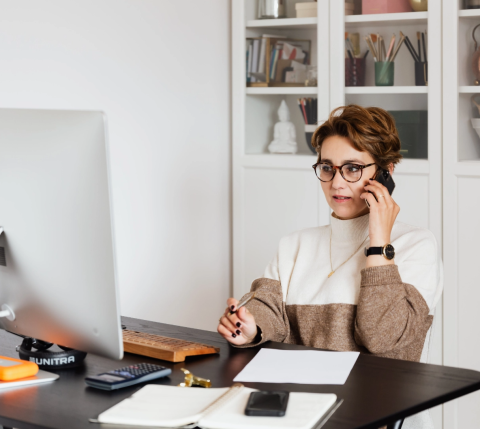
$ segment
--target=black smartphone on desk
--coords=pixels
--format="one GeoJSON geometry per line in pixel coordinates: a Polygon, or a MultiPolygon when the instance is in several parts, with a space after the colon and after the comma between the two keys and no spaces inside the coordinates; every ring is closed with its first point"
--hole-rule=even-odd
{"type": "Polygon", "coordinates": [[[289,397],[289,392],[285,391],[257,391],[251,393],[245,409],[245,414],[249,416],[267,416],[280,417],[285,416],[289,397]]]}
{"type": "MultiPolygon", "coordinates": [[[[390,195],[392,194],[395,187],[395,183],[389,171],[383,169],[379,169],[373,178],[373,179],[377,181],[381,184],[386,187],[390,195]]],[[[365,201],[368,207],[370,207],[368,202],[366,199],[365,201]]],[[[373,193],[374,192],[368,191],[370,193],[377,199],[373,193]]]]}

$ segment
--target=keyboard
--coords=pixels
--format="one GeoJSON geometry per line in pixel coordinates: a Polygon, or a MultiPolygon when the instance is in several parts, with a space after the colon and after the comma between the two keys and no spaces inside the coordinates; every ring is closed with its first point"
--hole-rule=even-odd
{"type": "Polygon", "coordinates": [[[135,354],[173,362],[183,362],[187,356],[194,356],[198,355],[220,353],[220,348],[209,345],[152,334],[124,329],[123,332],[123,339],[124,351],[135,354]]]}

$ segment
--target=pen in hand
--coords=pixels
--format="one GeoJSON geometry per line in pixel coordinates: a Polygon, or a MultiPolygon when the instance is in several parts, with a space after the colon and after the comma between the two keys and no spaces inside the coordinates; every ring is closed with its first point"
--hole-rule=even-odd
{"type": "Polygon", "coordinates": [[[255,292],[250,295],[246,297],[238,303],[235,310],[234,311],[230,311],[230,314],[233,314],[237,311],[242,307],[246,305],[249,301],[255,297],[255,292]]]}

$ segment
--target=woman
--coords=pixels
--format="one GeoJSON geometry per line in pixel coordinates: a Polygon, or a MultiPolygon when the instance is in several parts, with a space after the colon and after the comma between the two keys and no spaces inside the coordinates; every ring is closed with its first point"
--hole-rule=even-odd
{"type": "MultiPolygon", "coordinates": [[[[314,168],[327,202],[333,211],[330,225],[302,230],[281,239],[276,257],[267,267],[263,277],[254,281],[251,290],[256,296],[245,307],[232,314],[238,301],[231,298],[218,326],[218,332],[234,346],[245,347],[257,345],[269,340],[340,351],[358,351],[384,357],[426,362],[434,309],[442,292],[442,267],[435,239],[430,231],[395,221],[400,209],[384,185],[373,179],[383,169],[392,174],[395,166],[401,159],[399,137],[392,117],[382,109],[351,105],[334,110],[327,121],[315,131],[312,141],[319,155],[314,168]]],[[[433,427],[425,412],[405,420],[404,427],[433,427]]]]}

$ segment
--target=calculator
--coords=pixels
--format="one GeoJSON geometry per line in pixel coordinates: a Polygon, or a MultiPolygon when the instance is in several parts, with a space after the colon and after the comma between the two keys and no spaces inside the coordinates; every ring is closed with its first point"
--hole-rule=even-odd
{"type": "Polygon", "coordinates": [[[159,365],[144,363],[139,364],[134,364],[94,376],[85,377],[86,384],[92,387],[107,390],[113,390],[152,380],[170,375],[172,371],[168,368],[159,365]]]}

